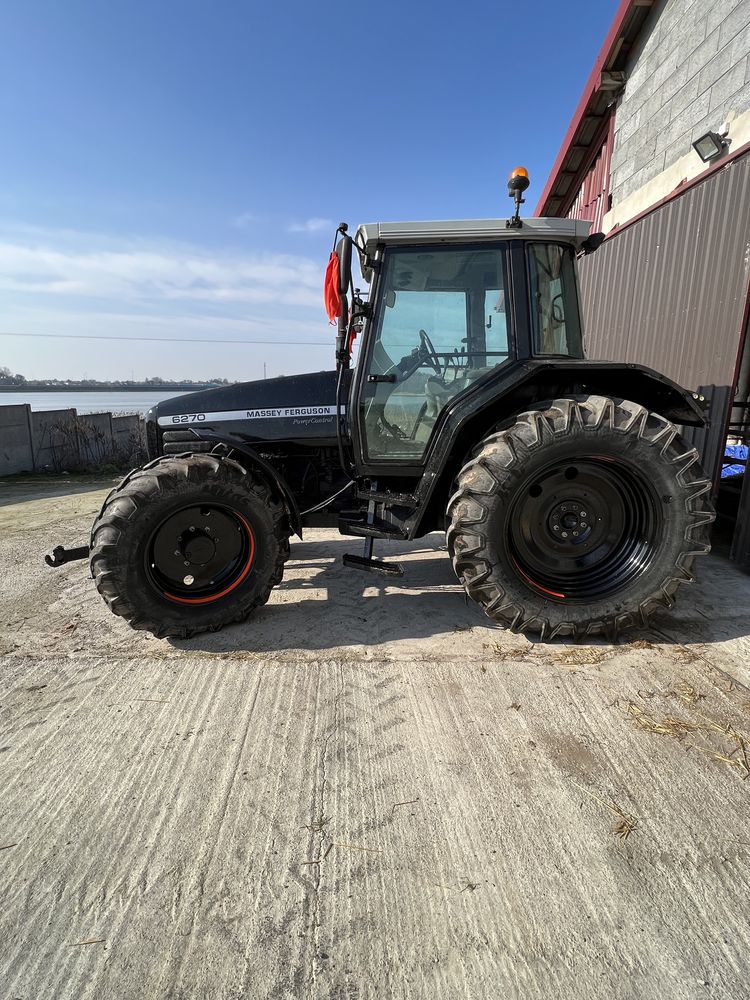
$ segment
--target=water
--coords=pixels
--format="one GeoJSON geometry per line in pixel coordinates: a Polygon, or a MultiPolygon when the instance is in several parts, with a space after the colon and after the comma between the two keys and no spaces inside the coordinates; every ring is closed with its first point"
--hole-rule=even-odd
{"type": "Polygon", "coordinates": [[[73,391],[47,392],[0,392],[0,406],[28,403],[34,411],[45,411],[70,408],[74,408],[80,413],[106,412],[119,413],[146,413],[150,407],[162,400],[187,394],[166,388],[160,391],[135,391],[129,392],[105,391],[77,392],[73,391]]]}

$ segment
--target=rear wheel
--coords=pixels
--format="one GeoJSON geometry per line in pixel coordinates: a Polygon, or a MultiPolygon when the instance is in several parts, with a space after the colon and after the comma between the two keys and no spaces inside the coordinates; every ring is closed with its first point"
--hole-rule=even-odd
{"type": "Polygon", "coordinates": [[[264,482],[233,460],[215,455],[192,454],[177,457],[165,456],[132,473],[109,495],[92,529],[90,565],[97,588],[112,611],[125,618],[133,628],[151,631],[158,636],[186,637],[244,619],[254,608],[267,602],[272,587],[281,581],[284,563],[289,555],[289,530],[285,510],[264,482]]]}
{"type": "Polygon", "coordinates": [[[659,606],[670,607],[679,584],[693,581],[693,558],[709,551],[708,529],[715,516],[710,500],[711,485],[700,468],[697,452],[680,439],[675,425],[635,403],[595,396],[560,399],[517,417],[513,425],[485,439],[459,474],[456,492],[449,502],[448,546],[456,572],[467,592],[491,618],[518,631],[536,632],[545,640],[562,634],[576,638],[602,633],[611,637],[633,625],[645,626],[651,612],[659,606]]]}

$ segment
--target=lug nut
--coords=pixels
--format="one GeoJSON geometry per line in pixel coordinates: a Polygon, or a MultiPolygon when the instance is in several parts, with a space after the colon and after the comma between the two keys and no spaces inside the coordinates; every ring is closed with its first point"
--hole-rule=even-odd
{"type": "Polygon", "coordinates": [[[587,516],[587,512],[585,511],[581,511],[581,517],[585,517],[584,518],[587,516]]]}
{"type": "Polygon", "coordinates": [[[565,538],[569,537],[568,536],[568,533],[564,531],[562,533],[562,537],[565,538]]]}
{"type": "Polygon", "coordinates": [[[559,525],[554,525],[553,528],[553,530],[558,531],[560,530],[559,525]]]}
{"type": "Polygon", "coordinates": [[[179,557],[181,554],[180,550],[178,549],[179,550],[175,550],[174,554],[179,557]]]}
{"type": "Polygon", "coordinates": [[[192,532],[194,532],[196,530],[194,526],[190,526],[189,530],[192,532]]]}

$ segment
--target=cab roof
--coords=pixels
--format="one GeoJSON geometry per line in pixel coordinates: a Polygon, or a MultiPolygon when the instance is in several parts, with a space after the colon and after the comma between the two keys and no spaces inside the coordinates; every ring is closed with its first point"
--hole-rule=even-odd
{"type": "Polygon", "coordinates": [[[374,256],[378,244],[393,245],[415,245],[445,242],[469,242],[496,241],[502,239],[531,239],[569,242],[577,249],[589,235],[592,223],[588,221],[551,217],[521,219],[521,227],[508,227],[505,219],[387,222],[364,224],[357,229],[357,242],[364,245],[368,256],[374,256]]]}

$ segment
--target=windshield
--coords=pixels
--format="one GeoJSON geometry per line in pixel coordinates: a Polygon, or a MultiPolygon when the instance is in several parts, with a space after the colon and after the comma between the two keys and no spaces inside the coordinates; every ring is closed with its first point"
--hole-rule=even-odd
{"type": "Polygon", "coordinates": [[[424,453],[434,421],[446,404],[475,380],[509,359],[505,293],[506,283],[504,247],[420,248],[390,251],[386,256],[373,349],[369,365],[368,396],[363,401],[368,453],[372,456],[418,458],[424,453]]]}

